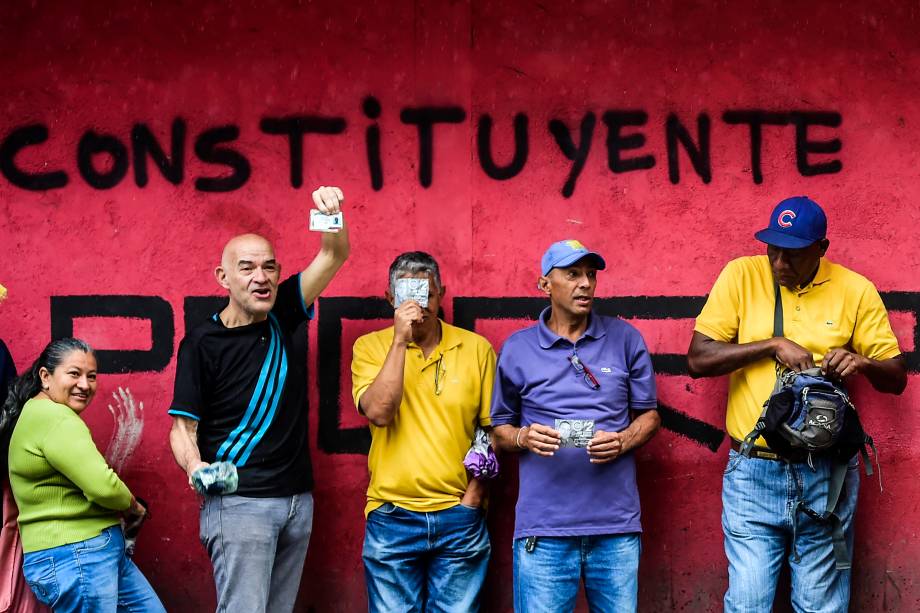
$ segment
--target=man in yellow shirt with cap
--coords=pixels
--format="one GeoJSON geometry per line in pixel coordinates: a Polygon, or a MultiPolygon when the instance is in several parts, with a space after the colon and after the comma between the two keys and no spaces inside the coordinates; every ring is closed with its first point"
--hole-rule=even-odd
{"type": "Polygon", "coordinates": [[[397,257],[390,267],[387,299],[395,306],[394,326],[359,337],[354,346],[352,367],[354,403],[370,423],[372,442],[368,459],[370,477],[365,511],[367,518],[363,555],[370,611],[477,611],[491,549],[482,508],[483,484],[467,475],[463,460],[472,443],[476,427],[490,426],[490,409],[496,357],[486,338],[448,324],[437,317],[445,290],[437,263],[427,252],[408,252],[397,257]],[[407,279],[421,279],[414,289],[421,294],[397,303],[400,284],[407,279]]]}
{"type": "MultiPolygon", "coordinates": [[[[900,394],[906,385],[906,366],[877,289],[864,276],[824,259],[828,247],[826,214],[815,201],[801,195],[781,201],[771,214],[769,226],[754,235],[768,246],[766,255],[739,258],[728,263],[718,278],[697,321],[688,354],[689,373],[695,377],[730,374],[726,424],[733,443],[723,481],[723,526],[725,549],[729,564],[729,587],[724,599],[725,612],[771,612],[778,575],[784,559],[789,555],[793,606],[799,612],[847,611],[850,592],[850,570],[836,570],[831,531],[807,515],[793,516],[800,501],[819,511],[826,506],[831,459],[816,457],[813,470],[808,464],[785,459],[770,451],[761,439],[748,458],[738,453],[738,442],[752,431],[776,382],[776,364],[799,371],[819,365],[826,376],[842,380],[863,374],[877,391],[900,394]],[[784,336],[773,336],[776,291],[780,293],[784,336]]],[[[850,553],[853,549],[853,518],[857,500],[859,477],[854,457],[837,507],[850,553]]]]}

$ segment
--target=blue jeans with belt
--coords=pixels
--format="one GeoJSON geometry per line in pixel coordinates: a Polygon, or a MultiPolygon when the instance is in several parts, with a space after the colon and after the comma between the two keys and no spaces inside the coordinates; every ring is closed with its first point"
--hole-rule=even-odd
{"type": "Polygon", "coordinates": [[[410,511],[387,503],[368,514],[363,554],[370,612],[429,612],[452,611],[465,613],[479,610],[481,593],[490,554],[490,544],[482,509],[457,505],[446,510],[424,513],[410,511]]]}
{"type": "Polygon", "coordinates": [[[638,571],[641,548],[640,535],[635,533],[622,534],[563,537],[538,537],[528,546],[528,538],[517,538],[513,545],[514,607],[515,613],[560,613],[574,611],[580,581],[584,580],[586,596],[591,613],[626,613],[636,611],[638,595],[638,571]]]}
{"type": "Polygon", "coordinates": [[[166,613],[164,608],[149,583],[134,563],[125,554],[125,543],[120,526],[112,526],[102,531],[100,535],[83,541],[24,554],[23,571],[26,580],[40,602],[53,608],[56,613],[72,612],[91,613],[139,612],[166,613]]]}
{"type": "MultiPolygon", "coordinates": [[[[831,529],[827,525],[795,510],[800,500],[820,514],[826,507],[831,461],[815,457],[813,469],[805,463],[789,463],[769,459],[747,458],[731,449],[723,480],[723,506],[722,521],[725,550],[729,565],[729,587],[724,599],[725,612],[767,613],[772,610],[778,576],[784,562],[788,560],[791,572],[792,602],[794,610],[815,613],[847,612],[850,593],[850,570],[836,570],[831,529]]],[[[837,512],[841,520],[849,553],[853,551],[853,519],[856,507],[859,484],[858,464],[855,457],[849,465],[837,512]]]]}

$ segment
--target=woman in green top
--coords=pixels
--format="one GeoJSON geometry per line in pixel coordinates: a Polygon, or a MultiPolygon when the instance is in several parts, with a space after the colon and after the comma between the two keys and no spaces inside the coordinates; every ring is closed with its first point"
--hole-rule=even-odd
{"type": "Polygon", "coordinates": [[[18,521],[24,549],[23,574],[39,600],[57,612],[165,611],[143,574],[126,555],[120,519],[133,522],[147,513],[101,456],[81,415],[96,392],[96,358],[91,348],[79,339],[64,339],[51,342],[27,372],[13,381],[0,416],[0,440],[7,441],[10,484],[20,512],[18,521]]]}

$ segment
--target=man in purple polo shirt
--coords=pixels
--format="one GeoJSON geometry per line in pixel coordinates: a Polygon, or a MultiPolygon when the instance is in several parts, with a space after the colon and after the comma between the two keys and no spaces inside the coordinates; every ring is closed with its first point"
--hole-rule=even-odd
{"type": "Polygon", "coordinates": [[[499,358],[491,413],[494,436],[501,450],[522,453],[514,539],[515,612],[573,611],[580,580],[584,576],[587,599],[592,611],[635,611],[637,603],[640,515],[633,450],[647,442],[659,427],[654,374],[649,354],[639,331],[621,320],[592,313],[597,271],[606,268],[603,258],[573,239],[552,244],[542,258],[539,288],[550,298],[550,306],[541,313],[537,324],[513,334],[504,345],[499,358]]]}

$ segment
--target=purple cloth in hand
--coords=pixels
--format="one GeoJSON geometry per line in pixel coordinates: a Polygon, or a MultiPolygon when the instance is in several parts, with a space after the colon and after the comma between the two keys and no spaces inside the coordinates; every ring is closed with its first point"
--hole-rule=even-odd
{"type": "Polygon", "coordinates": [[[497,458],[491,445],[489,434],[481,428],[477,427],[471,447],[466,456],[463,463],[467,470],[469,470],[473,477],[481,479],[491,479],[496,477],[499,472],[499,466],[497,458]]]}

